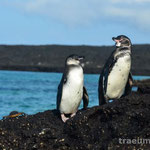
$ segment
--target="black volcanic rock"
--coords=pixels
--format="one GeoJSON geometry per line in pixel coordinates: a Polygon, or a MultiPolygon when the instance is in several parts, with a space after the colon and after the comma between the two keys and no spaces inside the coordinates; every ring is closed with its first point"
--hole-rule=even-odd
{"type": "Polygon", "coordinates": [[[136,80],[133,82],[133,86],[137,86],[138,88],[138,92],[144,94],[150,94],[150,79],[147,79],[143,80],[136,80]]]}
{"type": "MultiPolygon", "coordinates": [[[[33,115],[25,115],[20,117],[12,118],[8,118],[0,121],[0,149],[25,150],[90,150],[128,150],[141,148],[145,150],[149,150],[150,143],[148,144],[144,143],[143,145],[135,144],[123,143],[123,139],[133,140],[144,139],[150,139],[150,92],[135,92],[130,95],[126,97],[120,99],[108,104],[101,106],[97,106],[83,110],[78,111],[77,115],[69,120],[65,124],[61,120],[59,114],[56,110],[51,110],[40,113],[33,115]]],[[[141,91],[145,91],[148,87],[141,87],[141,91]]]]}
{"type": "Polygon", "coordinates": [[[150,79],[145,79],[143,80],[135,80],[133,83],[134,86],[139,86],[137,87],[141,86],[145,87],[145,86],[149,87],[148,86],[150,87],[150,79]]]}
{"type": "Polygon", "coordinates": [[[138,88],[138,92],[144,94],[150,94],[150,87],[149,86],[147,87],[139,86],[138,88]]]}

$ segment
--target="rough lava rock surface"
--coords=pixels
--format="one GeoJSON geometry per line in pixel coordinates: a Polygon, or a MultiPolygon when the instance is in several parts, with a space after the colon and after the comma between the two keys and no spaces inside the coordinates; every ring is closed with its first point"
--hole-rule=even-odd
{"type": "Polygon", "coordinates": [[[134,149],[136,150],[139,148],[146,150],[150,150],[150,143],[136,144],[124,143],[123,142],[119,143],[119,139],[150,139],[150,92],[148,86],[144,87],[139,87],[138,92],[134,92],[130,95],[126,97],[120,99],[108,104],[101,106],[97,106],[83,110],[78,111],[77,115],[69,120],[65,124],[61,120],[59,114],[56,110],[50,110],[40,113],[33,115],[28,115],[0,120],[0,150],[65,150],[130,150],[134,149]],[[145,91],[147,92],[140,92],[145,91]]]}

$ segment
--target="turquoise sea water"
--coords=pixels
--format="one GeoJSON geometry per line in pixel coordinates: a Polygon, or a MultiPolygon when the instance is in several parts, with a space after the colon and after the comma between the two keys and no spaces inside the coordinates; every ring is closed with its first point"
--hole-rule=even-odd
{"type": "MultiPolygon", "coordinates": [[[[10,112],[15,110],[20,112],[24,112],[28,114],[33,114],[47,110],[56,108],[56,100],[57,88],[59,83],[61,79],[62,74],[60,73],[48,73],[34,72],[12,71],[0,71],[0,119],[4,116],[9,114],[10,112]]],[[[84,82],[88,92],[90,100],[89,104],[89,108],[93,106],[98,105],[98,85],[99,75],[87,74],[85,74],[85,78],[84,82]]],[[[134,79],[139,79],[137,80],[150,78],[150,76],[134,76],[134,79]]],[[[82,107],[82,103],[81,106],[79,107],[82,107]]]]}

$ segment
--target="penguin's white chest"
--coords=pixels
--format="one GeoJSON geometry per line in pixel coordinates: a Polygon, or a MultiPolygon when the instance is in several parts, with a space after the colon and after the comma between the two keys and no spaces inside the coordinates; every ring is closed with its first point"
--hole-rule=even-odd
{"type": "Polygon", "coordinates": [[[123,95],[125,88],[128,78],[131,66],[131,59],[130,55],[125,55],[125,56],[118,58],[118,59],[111,71],[109,75],[108,76],[107,86],[106,93],[106,97],[109,99],[117,99],[121,97],[123,95]]]}
{"type": "Polygon", "coordinates": [[[76,112],[80,104],[83,94],[83,69],[81,68],[75,68],[73,69],[69,72],[67,81],[63,86],[62,97],[60,107],[60,112],[67,114],[76,112]]]}

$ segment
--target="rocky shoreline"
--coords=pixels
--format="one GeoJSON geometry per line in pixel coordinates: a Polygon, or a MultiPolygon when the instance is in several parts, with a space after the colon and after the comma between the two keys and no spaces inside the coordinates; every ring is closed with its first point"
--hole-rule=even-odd
{"type": "Polygon", "coordinates": [[[77,115],[69,120],[65,124],[61,120],[59,114],[56,110],[50,110],[40,113],[33,115],[24,115],[19,117],[9,118],[4,119],[0,121],[0,150],[65,150],[127,150],[136,149],[140,148],[146,150],[148,150],[150,146],[150,142],[141,144],[134,140],[146,139],[150,139],[150,80],[145,80],[143,81],[137,81],[135,85],[138,85],[138,91],[134,92],[130,95],[126,97],[120,99],[108,104],[101,106],[97,106],[83,110],[78,111],[77,115]]]}
{"type": "MultiPolygon", "coordinates": [[[[106,60],[114,49],[114,46],[84,46],[86,45],[80,46],[76,46],[54,45],[41,45],[37,46],[23,45],[0,45],[0,70],[8,70],[27,71],[31,71],[52,72],[62,72],[64,69],[65,58],[71,54],[77,54],[83,56],[85,56],[84,65],[84,72],[87,73],[93,73],[100,74],[102,68],[106,61],[106,60]]],[[[150,69],[149,65],[150,59],[150,45],[148,44],[143,45],[145,44],[141,45],[133,45],[132,52],[132,66],[131,70],[133,75],[150,75],[150,69]]]]}

